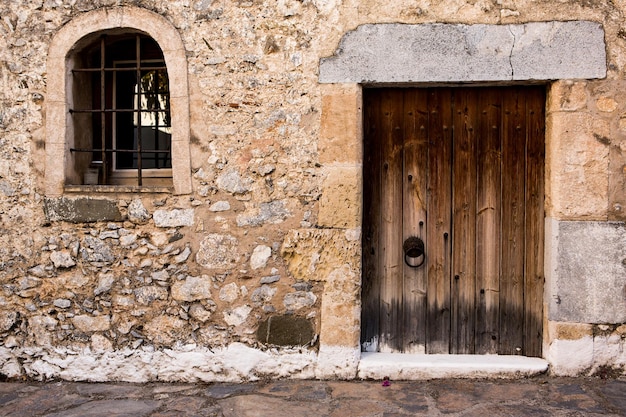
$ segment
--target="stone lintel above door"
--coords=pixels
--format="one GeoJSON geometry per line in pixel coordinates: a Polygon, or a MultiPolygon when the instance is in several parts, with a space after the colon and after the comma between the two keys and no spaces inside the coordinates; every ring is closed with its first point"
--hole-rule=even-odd
{"type": "Polygon", "coordinates": [[[434,83],[541,81],[564,79],[596,79],[606,77],[606,53],[603,28],[600,23],[588,21],[553,21],[503,25],[472,25],[435,23],[414,25],[400,24],[365,24],[344,35],[334,55],[320,60],[319,83],[357,83],[366,84],[389,83],[434,83]]]}

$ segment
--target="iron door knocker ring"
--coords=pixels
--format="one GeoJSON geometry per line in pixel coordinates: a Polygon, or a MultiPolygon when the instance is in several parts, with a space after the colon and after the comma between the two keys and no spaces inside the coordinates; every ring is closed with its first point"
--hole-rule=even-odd
{"type": "Polygon", "coordinates": [[[404,258],[405,262],[408,266],[416,268],[421,266],[425,261],[425,247],[424,243],[422,239],[416,236],[411,236],[405,240],[403,244],[404,258]],[[410,260],[414,260],[421,257],[418,263],[411,263],[410,260]]]}

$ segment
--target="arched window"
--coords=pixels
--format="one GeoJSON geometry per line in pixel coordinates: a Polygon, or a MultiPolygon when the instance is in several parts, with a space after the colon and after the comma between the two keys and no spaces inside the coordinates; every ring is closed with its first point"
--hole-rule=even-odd
{"type": "Polygon", "coordinates": [[[112,10],[98,10],[78,17],[60,30],[51,43],[48,64],[48,87],[46,153],[46,194],[51,197],[70,191],[119,191],[119,186],[148,190],[152,187],[161,192],[165,186],[179,194],[191,193],[189,142],[189,106],[185,52],[178,32],[162,17],[144,9],[124,7],[112,10]]]}

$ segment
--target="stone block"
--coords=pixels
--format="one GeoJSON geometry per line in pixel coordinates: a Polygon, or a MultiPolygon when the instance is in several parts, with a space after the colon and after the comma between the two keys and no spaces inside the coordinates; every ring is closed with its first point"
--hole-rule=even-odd
{"type": "Polygon", "coordinates": [[[545,355],[550,364],[550,371],[552,375],[559,376],[577,376],[587,373],[593,365],[594,358],[593,357],[593,337],[585,337],[581,339],[571,340],[554,340],[550,343],[545,355]]]}
{"type": "Polygon", "coordinates": [[[334,166],[325,168],[327,174],[322,186],[322,193],[319,204],[318,225],[322,227],[347,228],[350,229],[360,227],[361,222],[362,196],[362,169],[361,165],[356,165],[352,166],[334,166]]]}
{"type": "Polygon", "coordinates": [[[603,78],[606,74],[606,58],[604,32],[601,24],[588,21],[577,21],[553,22],[535,22],[517,25],[497,25],[425,24],[415,25],[393,24],[365,24],[344,35],[334,56],[321,59],[318,79],[323,83],[377,83],[539,80],[603,78]]]}
{"type": "Polygon", "coordinates": [[[360,270],[361,252],[360,233],[356,233],[352,230],[310,229],[293,230],[286,236],[281,249],[281,255],[286,263],[289,271],[295,279],[307,281],[325,281],[338,265],[347,265],[354,270],[360,270]]]}
{"type": "Polygon", "coordinates": [[[546,122],[546,174],[547,186],[546,194],[549,198],[547,209],[548,216],[560,218],[600,220],[607,218],[608,202],[608,168],[610,127],[602,120],[596,119],[588,113],[556,112],[548,114],[546,122]]]}
{"type": "Polygon", "coordinates": [[[559,221],[551,220],[546,242],[549,247],[551,269],[547,271],[547,289],[549,293],[549,320],[582,323],[626,323],[626,239],[626,226],[623,222],[559,221]]]}
{"type": "Polygon", "coordinates": [[[322,108],[319,143],[320,162],[324,164],[331,163],[353,163],[358,164],[362,162],[362,91],[360,86],[356,84],[344,85],[331,84],[333,85],[322,85],[322,108]]]}
{"type": "Polygon", "coordinates": [[[257,330],[257,338],[260,342],[265,343],[282,346],[300,346],[309,345],[313,340],[315,333],[311,321],[304,318],[289,315],[270,316],[267,320],[261,322],[257,330]]]}
{"type": "Polygon", "coordinates": [[[64,221],[74,223],[84,223],[104,221],[122,221],[122,216],[116,202],[112,200],[97,198],[78,198],[74,199],[61,197],[59,198],[48,198],[44,199],[44,209],[46,216],[49,221],[64,221]]]}
{"type": "Polygon", "coordinates": [[[550,340],[578,340],[593,336],[593,325],[582,323],[560,322],[549,321],[548,324],[549,325],[548,332],[550,340]]]}
{"type": "Polygon", "coordinates": [[[360,320],[361,310],[360,301],[361,281],[359,274],[345,265],[330,272],[325,283],[321,309],[321,318],[320,343],[327,346],[339,346],[358,349],[360,334],[360,320]]]}
{"type": "Polygon", "coordinates": [[[587,82],[583,81],[561,80],[551,83],[549,90],[547,108],[547,112],[564,111],[577,111],[586,108],[588,100],[587,82]]]}

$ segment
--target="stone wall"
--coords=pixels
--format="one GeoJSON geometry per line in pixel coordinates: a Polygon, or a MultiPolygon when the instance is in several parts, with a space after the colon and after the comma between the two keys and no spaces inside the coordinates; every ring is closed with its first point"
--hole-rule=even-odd
{"type": "Polygon", "coordinates": [[[624,323],[626,280],[621,257],[624,245],[626,140],[626,3],[601,1],[461,0],[428,1],[400,0],[179,0],[11,0],[0,3],[0,374],[15,377],[145,381],[150,380],[237,380],[267,377],[355,377],[359,358],[361,181],[361,88],[357,83],[319,84],[320,59],[335,56],[343,36],[362,25],[385,23],[418,24],[444,23],[492,25],[581,20],[599,23],[605,33],[607,75],[595,80],[548,80],[546,190],[547,231],[546,244],[547,263],[545,353],[557,374],[591,373],[600,366],[626,366],[624,323]],[[55,175],[46,159],[46,122],[56,108],[51,105],[48,58],[51,41],[68,22],[97,10],[107,13],[123,9],[153,12],[167,20],[180,33],[187,61],[192,193],[138,193],[122,188],[105,193],[76,189],[59,196],[46,194],[46,176],[55,175]],[[593,257],[595,263],[611,263],[598,275],[593,267],[577,268],[587,248],[570,244],[588,227],[607,255],[593,257]],[[611,306],[577,309],[589,301],[573,297],[578,283],[612,286],[611,306]],[[591,353],[575,363],[566,359],[582,345],[591,353]]]}

